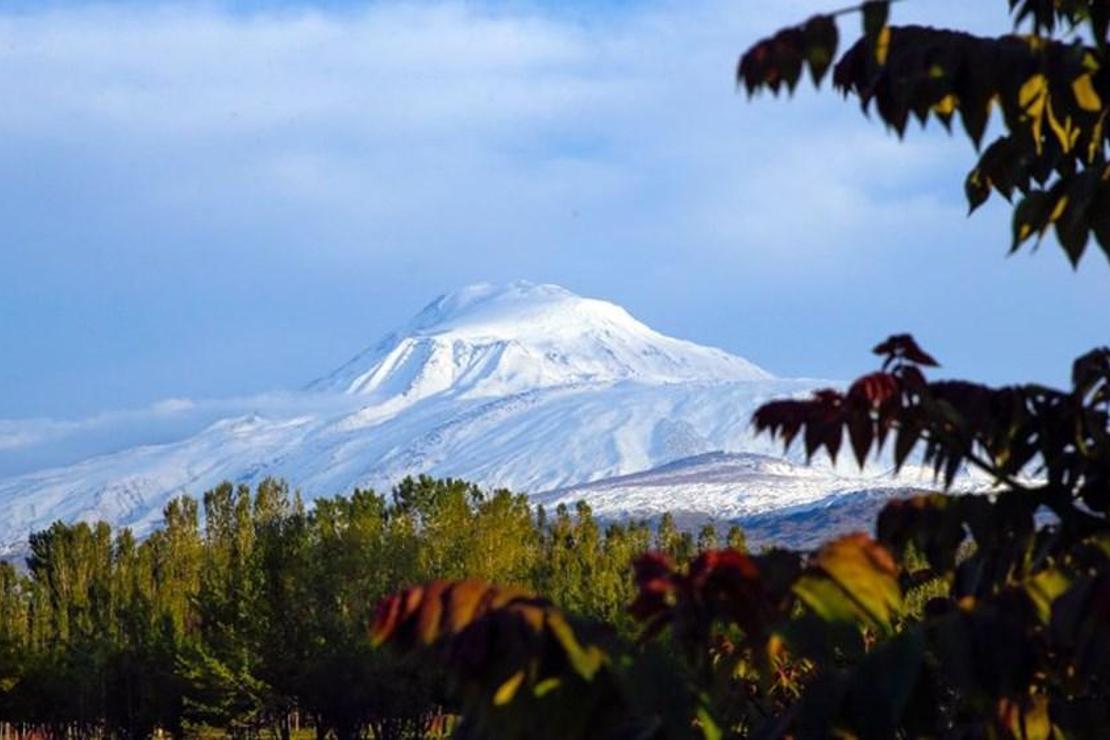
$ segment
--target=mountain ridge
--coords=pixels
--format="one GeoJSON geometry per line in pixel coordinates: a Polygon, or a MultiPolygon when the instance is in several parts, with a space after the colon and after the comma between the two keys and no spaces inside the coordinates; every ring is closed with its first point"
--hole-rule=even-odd
{"type": "MultiPolygon", "coordinates": [[[[70,465],[0,480],[0,551],[17,547],[30,531],[56,520],[100,519],[133,528],[140,536],[158,523],[165,502],[182,493],[196,496],[224,480],[251,485],[268,476],[285,478],[308,498],[350,492],[355,486],[386,490],[407,474],[456,477],[536,495],[535,499],[713,452],[782,457],[773,440],[754,437],[749,420],[754,409],[771,398],[807,393],[823,382],[777,378],[743,357],[659,334],[613,303],[581,297],[561,287],[519,282],[501,286],[480,284],[438,297],[406,324],[303,391],[309,410],[285,417],[241,416],[218,421],[192,436],[167,444],[137,446],[70,465]],[[330,402],[340,395],[346,399],[340,411],[330,402]]],[[[810,468],[791,468],[797,481],[815,479],[813,486],[775,487],[766,475],[759,505],[746,513],[812,500],[825,481],[810,468]]],[[[673,488],[653,508],[702,509],[709,515],[730,513],[727,487],[705,501],[700,485],[673,488]]],[[[603,500],[603,490],[582,488],[582,493],[603,500]]]]}

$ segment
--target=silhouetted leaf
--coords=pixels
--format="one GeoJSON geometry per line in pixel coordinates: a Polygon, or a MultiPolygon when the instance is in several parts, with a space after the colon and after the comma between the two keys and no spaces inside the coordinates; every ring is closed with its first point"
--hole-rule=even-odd
{"type": "Polygon", "coordinates": [[[1055,223],[1057,236],[1074,268],[1078,265],[1087,244],[1090,228],[1089,209],[1095,196],[1098,185],[1097,171],[1088,171],[1074,176],[1063,186],[1066,200],[1066,205],[1055,223]]]}
{"type": "Polygon", "coordinates": [[[848,424],[850,441],[856,459],[861,469],[865,466],[866,459],[874,437],[874,425],[869,415],[865,413],[857,413],[850,417],[848,424]]]}
{"type": "Polygon", "coordinates": [[[839,38],[838,30],[834,17],[826,15],[816,15],[804,25],[805,53],[814,85],[819,86],[836,56],[839,38]]]}
{"type": "Polygon", "coordinates": [[[867,0],[861,7],[864,36],[871,45],[875,44],[888,21],[889,15],[889,0],[867,0]]]}
{"type": "Polygon", "coordinates": [[[1025,196],[1019,203],[1014,212],[1013,219],[1013,240],[1011,251],[1015,251],[1027,240],[1035,234],[1042,234],[1049,222],[1054,202],[1045,191],[1034,191],[1025,196]]]}
{"type": "Polygon", "coordinates": [[[877,738],[898,736],[897,729],[903,725],[903,714],[921,678],[926,654],[926,643],[922,630],[911,628],[879,645],[862,660],[852,679],[845,697],[844,713],[851,721],[851,727],[858,729],[861,737],[877,738]]]}
{"type": "Polygon", "coordinates": [[[928,367],[938,367],[939,365],[933,357],[922,350],[911,335],[906,334],[892,336],[878,345],[872,350],[874,354],[887,357],[888,361],[896,359],[904,360],[928,367]]]}

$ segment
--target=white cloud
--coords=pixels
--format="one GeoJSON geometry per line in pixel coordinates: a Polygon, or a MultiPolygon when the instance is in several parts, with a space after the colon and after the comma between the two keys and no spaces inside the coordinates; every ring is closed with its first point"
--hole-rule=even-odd
{"type": "MultiPolygon", "coordinates": [[[[31,275],[0,296],[0,312],[21,318],[0,328],[0,340],[21,363],[0,369],[4,415],[47,413],[85,402],[87,409],[139,404],[176,394],[205,397],[301,384],[366,344],[436,293],[476,279],[532,278],[619,300],[663,328],[744,353],[752,336],[790,333],[804,346],[811,326],[772,315],[739,323],[785,293],[811,314],[824,313],[823,296],[802,294],[807,283],[833,283],[861,312],[907,326],[901,255],[994,234],[998,247],[976,246],[967,273],[998,262],[1006,235],[1002,209],[977,218],[973,233],[965,235],[960,182],[972,155],[964,142],[935,133],[898,142],[835,95],[803,90],[789,103],[764,97],[749,104],[733,88],[735,55],[750,42],[813,11],[811,0],[685,0],[593,15],[468,2],[377,3],[340,12],[295,8],[267,13],[235,13],[213,5],[135,3],[0,13],[0,168],[0,220],[5,227],[0,273],[31,275]]],[[[1005,16],[1004,3],[900,3],[895,17],[992,26],[1005,16]]],[[[834,350],[814,354],[781,340],[753,357],[785,372],[841,375],[834,350]]],[[[817,338],[853,356],[859,341],[851,328],[823,327],[817,338]]],[[[949,273],[938,266],[912,275],[922,292],[939,292],[949,273]]],[[[1052,305],[1062,313],[1074,292],[1062,287],[1052,305]]],[[[972,309],[992,305],[977,288],[972,309]]],[[[846,37],[857,20],[842,20],[846,37]]]]}
{"type": "Polygon", "coordinates": [[[302,414],[315,414],[355,410],[361,403],[360,399],[342,395],[267,393],[247,397],[197,400],[181,398],[165,399],[146,406],[70,419],[33,418],[29,419],[0,419],[0,478],[70,463],[139,445],[165,443],[185,438],[222,419],[252,415],[276,418],[290,418],[302,414]]]}
{"type": "Polygon", "coordinates": [[[855,114],[830,96],[803,95],[788,109],[770,100],[747,106],[731,90],[731,69],[737,50],[777,24],[795,19],[807,3],[762,3],[737,9],[733,3],[707,2],[657,7],[591,27],[530,12],[496,12],[461,3],[383,4],[337,15],[305,10],[247,16],[170,6],[60,10],[9,17],[0,24],[0,46],[6,50],[0,81],[7,103],[0,130],[11,139],[62,142],[78,158],[73,166],[102,167],[121,179],[135,207],[183,220],[202,212],[217,225],[288,218],[321,220],[348,234],[318,248],[388,255],[442,243],[481,248],[491,260],[516,250],[523,239],[557,247],[578,228],[571,212],[598,214],[588,227],[633,245],[627,226],[649,210],[656,215],[650,229],[671,244],[682,238],[684,249],[713,251],[750,233],[746,255],[773,253],[760,245],[796,195],[808,203],[790,236],[797,248],[827,248],[882,206],[871,195],[875,178],[844,171],[870,153],[899,164],[890,187],[912,180],[924,162],[918,144],[894,146],[877,127],[862,128],[855,114]],[[728,201],[756,216],[729,223],[702,216],[728,201]],[[825,230],[819,244],[803,232],[818,223],[825,230]],[[851,214],[841,230],[830,214],[851,214]],[[536,223],[550,224],[547,234],[536,234],[536,223]],[[356,243],[350,235],[361,230],[369,237],[356,243]]]}
{"type": "Polygon", "coordinates": [[[151,407],[151,412],[155,414],[168,415],[194,410],[198,404],[194,400],[183,398],[170,398],[154,403],[151,407]]]}

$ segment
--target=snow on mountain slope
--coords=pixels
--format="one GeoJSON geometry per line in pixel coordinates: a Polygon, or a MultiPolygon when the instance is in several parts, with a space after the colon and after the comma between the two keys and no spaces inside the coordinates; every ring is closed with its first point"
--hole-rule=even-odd
{"type": "Polygon", "coordinates": [[[520,282],[500,287],[482,283],[439,298],[424,309],[406,328],[387,337],[311,388],[364,395],[373,400],[402,399],[410,403],[447,391],[457,397],[504,396],[551,387],[632,380],[648,383],[772,379],[770,374],[744,359],[655,332],[612,303],[580,297],[561,287],[520,282]]]}
{"type": "Polygon", "coordinates": [[[607,518],[650,518],[668,511],[675,513],[713,512],[714,517],[727,520],[736,520],[789,505],[808,505],[831,494],[860,489],[864,479],[857,477],[843,477],[825,468],[803,466],[782,458],[759,454],[714,452],[684,459],[649,470],[559,489],[538,495],[535,499],[546,506],[570,505],[579,500],[586,500],[597,515],[607,518]]]}
{"type": "MultiPolygon", "coordinates": [[[[750,546],[776,545],[807,549],[841,533],[871,530],[881,508],[891,499],[938,488],[930,467],[909,463],[895,476],[891,469],[874,464],[860,472],[853,461],[836,468],[817,462],[809,466],[780,457],[749,452],[735,453],[713,452],[685,458],[637,473],[584,483],[539,494],[533,500],[551,509],[563,504],[572,509],[579,500],[588,502],[594,514],[602,520],[657,520],[663,513],[671,513],[679,524],[690,529],[713,521],[721,532],[733,522],[741,525],[750,546]]],[[[961,492],[988,493],[994,488],[989,475],[965,469],[958,476],[961,492]]]]}
{"type": "MultiPolygon", "coordinates": [[[[679,460],[653,469],[543,493],[533,499],[551,509],[561,504],[573,508],[578,501],[588,501],[594,514],[603,520],[654,520],[669,511],[682,526],[695,527],[707,522],[742,525],[749,545],[755,547],[772,544],[804,548],[841,533],[870,529],[880,508],[892,498],[932,487],[931,472],[913,465],[896,478],[884,470],[857,472],[853,464],[837,471],[825,466],[805,466],[782,458],[759,454],[714,452],[679,460]]],[[[987,490],[989,483],[985,478],[965,477],[966,488],[987,490]]]]}
{"type": "MultiPolygon", "coordinates": [[[[352,423],[361,414],[276,420],[254,417],[223,421],[190,438],[173,444],[142,447],[88,460],[77,465],[0,481],[0,548],[18,546],[29,532],[58,519],[102,519],[135,527],[140,532],[157,522],[166,500],[182,493],[197,495],[224,480],[253,483],[267,476],[285,477],[310,497],[348,492],[357,485],[385,489],[405,475],[421,473],[464,478],[532,493],[638,471],[684,457],[720,449],[776,451],[769,439],[752,439],[748,418],[755,407],[765,399],[806,388],[788,380],[738,383],[647,385],[626,382],[606,387],[562,387],[491,399],[429,399],[370,427],[352,423]]],[[[699,506],[697,499],[682,503],[683,508],[699,506]]]]}
{"type": "MultiPolygon", "coordinates": [[[[252,483],[270,475],[285,477],[308,498],[347,492],[357,485],[384,489],[408,474],[448,475],[537,494],[572,487],[647,470],[684,458],[715,451],[775,454],[778,450],[767,438],[752,439],[750,413],[766,399],[810,391],[816,381],[780,380],[742,358],[656,333],[613,304],[579,297],[557,286],[516,283],[503,287],[477,285],[437,299],[406,325],[305,391],[306,398],[320,398],[319,412],[288,418],[249,417],[225,420],[179,442],[131,449],[68,466],[0,480],[0,551],[21,547],[28,533],[55,520],[103,519],[144,532],[157,522],[166,500],[184,493],[196,496],[223,480],[252,483]],[[343,411],[336,411],[336,395],[347,398],[343,411]]],[[[661,507],[733,515],[813,500],[834,483],[825,473],[760,459],[755,483],[738,499],[734,487],[676,486],[650,494],[661,507]]],[[[618,488],[579,489],[593,499],[619,506],[618,488]]]]}
{"type": "Polygon", "coordinates": [[[224,480],[254,480],[253,470],[260,470],[297,443],[314,421],[309,417],[275,421],[252,416],[218,422],[201,434],[177,443],[138,447],[116,454],[93,458],[72,466],[39,472],[0,481],[0,554],[22,548],[29,533],[46,527],[55,521],[104,521],[133,527],[137,533],[145,533],[160,522],[162,508],[173,496],[188,493],[198,496],[224,480]]]}

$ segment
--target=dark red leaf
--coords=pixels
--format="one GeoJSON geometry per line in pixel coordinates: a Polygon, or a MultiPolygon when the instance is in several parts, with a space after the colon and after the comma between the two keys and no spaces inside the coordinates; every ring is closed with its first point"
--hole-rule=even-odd
{"type": "Polygon", "coordinates": [[[892,336],[874,348],[873,353],[882,356],[886,356],[888,361],[899,359],[929,367],[938,367],[939,365],[934,358],[922,350],[911,335],[906,334],[892,336]]]}

